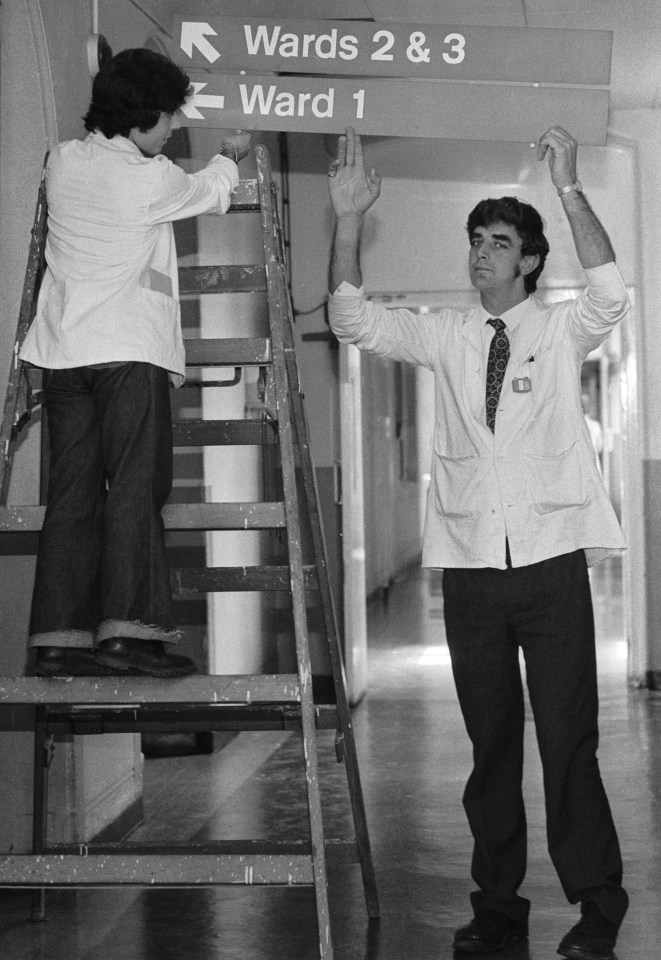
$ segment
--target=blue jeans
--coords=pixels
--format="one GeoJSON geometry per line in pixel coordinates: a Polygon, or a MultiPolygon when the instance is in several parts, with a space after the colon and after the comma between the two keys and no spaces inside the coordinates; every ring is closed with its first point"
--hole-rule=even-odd
{"type": "Polygon", "coordinates": [[[175,642],[176,634],[161,512],[172,487],[172,432],[168,372],[149,363],[129,362],[107,367],[84,367],[45,371],[45,398],[50,444],[50,465],[46,515],[40,538],[30,626],[30,646],[89,647],[105,639],[119,636],[175,642]]]}

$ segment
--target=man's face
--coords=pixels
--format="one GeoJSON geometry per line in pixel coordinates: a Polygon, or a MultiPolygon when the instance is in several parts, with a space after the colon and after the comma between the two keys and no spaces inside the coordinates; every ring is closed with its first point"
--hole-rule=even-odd
{"type": "Polygon", "coordinates": [[[533,269],[527,261],[538,258],[521,257],[521,241],[517,229],[500,221],[487,227],[477,226],[470,238],[469,273],[473,286],[481,292],[512,286],[519,277],[533,269]]]}
{"type": "Polygon", "coordinates": [[[165,143],[174,131],[181,126],[180,121],[177,114],[161,113],[158,122],[151,128],[146,131],[140,131],[137,127],[131,130],[130,138],[146,156],[155,156],[161,152],[165,143]]]}

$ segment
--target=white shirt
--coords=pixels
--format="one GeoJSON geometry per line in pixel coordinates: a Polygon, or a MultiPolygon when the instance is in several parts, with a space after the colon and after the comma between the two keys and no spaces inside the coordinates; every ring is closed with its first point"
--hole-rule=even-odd
{"type": "Polygon", "coordinates": [[[485,423],[485,384],[488,347],[494,333],[482,306],[467,312],[445,309],[438,314],[417,315],[405,309],[390,309],[365,301],[363,292],[344,282],[329,299],[329,323],[339,339],[382,356],[427,367],[435,374],[436,400],[431,482],[428,497],[423,540],[423,566],[505,569],[505,543],[507,538],[514,568],[584,548],[590,563],[625,547],[623,534],[596,467],[594,455],[580,400],[580,368],[587,354],[598,346],[628,311],[627,291],[614,263],[587,270],[588,287],[575,299],[547,305],[533,296],[501,315],[510,341],[510,356],[500,397],[494,434],[485,423]],[[515,392],[514,380],[525,389],[515,392]]]}
{"type": "Polygon", "coordinates": [[[219,155],[212,158],[204,169],[189,175],[162,155],[147,159],[133,142],[121,135],[108,140],[101,132],[93,132],[84,139],[61,143],[52,150],[47,165],[48,231],[46,250],[47,267],[41,286],[36,315],[20,352],[20,358],[36,366],[53,369],[122,361],[142,361],[166,368],[177,386],[184,382],[185,356],[181,330],[176,253],[172,221],[207,213],[224,213],[229,208],[231,191],[239,184],[236,163],[219,155]]]}

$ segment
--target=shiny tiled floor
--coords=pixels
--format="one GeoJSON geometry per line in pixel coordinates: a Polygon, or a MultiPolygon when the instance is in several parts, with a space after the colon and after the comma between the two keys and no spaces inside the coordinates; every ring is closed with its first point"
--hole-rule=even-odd
{"type": "MultiPolygon", "coordinates": [[[[370,611],[370,696],[355,712],[355,728],[382,910],[381,921],[367,923],[358,868],[333,866],[328,877],[336,960],[445,960],[452,957],[452,932],[468,918],[470,840],[461,805],[462,786],[469,771],[470,754],[454,695],[443,633],[439,575],[417,571],[393,585],[386,605],[374,604],[370,611]]],[[[50,892],[47,923],[30,922],[28,894],[15,892],[0,900],[0,957],[4,960],[310,960],[317,955],[314,898],[310,889],[238,888],[164,891],[108,890],[50,892]]],[[[632,905],[622,930],[618,951],[619,960],[655,960],[661,949],[661,696],[627,689],[622,646],[620,575],[616,562],[598,569],[593,581],[598,627],[602,733],[601,764],[621,838],[632,905]]],[[[146,767],[147,824],[143,836],[153,839],[299,835],[305,824],[305,812],[292,770],[300,752],[298,739],[288,734],[244,733],[216,755],[148,760],[146,767]]],[[[530,942],[492,956],[499,960],[549,960],[577,912],[564,901],[545,848],[539,762],[530,723],[525,786],[530,826],[529,870],[523,891],[533,902],[530,942]]],[[[349,822],[343,769],[334,762],[331,734],[323,734],[320,746],[323,758],[325,822],[328,837],[346,834],[349,822]]]]}

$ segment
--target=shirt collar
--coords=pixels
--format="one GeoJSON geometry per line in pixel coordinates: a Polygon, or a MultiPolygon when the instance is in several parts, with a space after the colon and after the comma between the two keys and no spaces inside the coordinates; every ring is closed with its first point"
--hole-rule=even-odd
{"type": "Polygon", "coordinates": [[[134,142],[128,138],[118,134],[111,138],[107,138],[99,129],[88,133],[88,139],[95,140],[102,144],[112,148],[132,153],[136,153],[142,156],[142,153],[134,142]]]}
{"type": "MultiPolygon", "coordinates": [[[[514,332],[518,326],[530,312],[530,308],[534,303],[532,296],[528,296],[527,298],[508,310],[499,315],[510,332],[514,332]]],[[[488,320],[494,316],[486,311],[481,305],[478,309],[478,314],[482,324],[486,324],[488,320]]]]}

